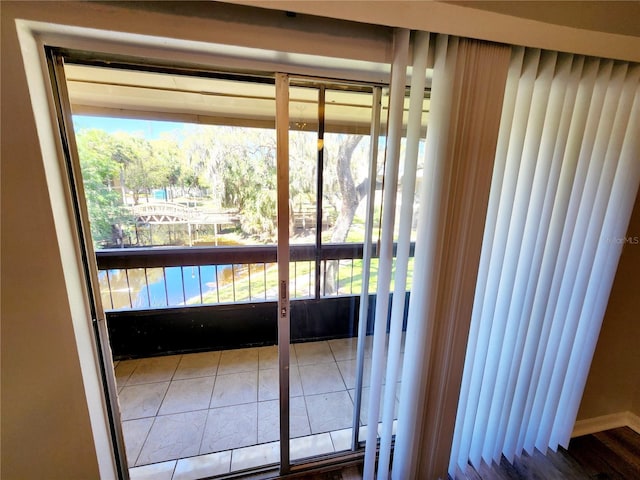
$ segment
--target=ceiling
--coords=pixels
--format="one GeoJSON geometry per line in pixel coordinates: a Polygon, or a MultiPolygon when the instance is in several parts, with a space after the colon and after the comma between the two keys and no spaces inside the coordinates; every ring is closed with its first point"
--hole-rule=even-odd
{"type": "MultiPolygon", "coordinates": [[[[65,71],[72,111],[76,114],[175,121],[189,123],[245,126],[275,128],[275,85],[268,80],[250,81],[230,79],[228,75],[217,78],[198,76],[71,64],[66,64],[65,71]]],[[[329,132],[368,134],[370,130],[372,93],[349,84],[329,84],[326,90],[325,105],[325,130],[329,132]]],[[[308,81],[293,79],[290,89],[290,125],[292,129],[317,128],[318,108],[318,86],[308,81]]],[[[429,100],[425,98],[423,116],[426,123],[429,100]]],[[[385,113],[388,100],[385,91],[383,103],[385,113]]],[[[405,118],[409,102],[405,100],[405,118]]]]}

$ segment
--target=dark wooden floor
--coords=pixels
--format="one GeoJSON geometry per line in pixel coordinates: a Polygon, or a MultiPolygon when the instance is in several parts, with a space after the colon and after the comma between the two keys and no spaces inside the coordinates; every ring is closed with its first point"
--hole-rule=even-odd
{"type": "Polygon", "coordinates": [[[622,480],[640,480],[640,435],[627,427],[624,427],[571,439],[568,450],[560,448],[556,453],[550,450],[544,455],[537,451],[531,456],[524,454],[511,465],[503,458],[499,465],[494,464],[490,466],[484,464],[477,470],[469,466],[466,471],[456,475],[455,480],[553,480],[557,479],[622,480]]]}
{"type": "MultiPolygon", "coordinates": [[[[484,464],[478,469],[468,466],[467,470],[456,475],[454,480],[626,480],[640,480],[640,435],[627,427],[623,427],[585,436],[573,438],[567,450],[561,448],[556,452],[549,450],[545,456],[537,451],[531,456],[524,454],[510,465],[503,456],[500,466],[495,464],[489,466],[484,464]]],[[[362,478],[361,470],[358,466],[345,469],[322,473],[305,475],[299,480],[358,480],[362,478]]]]}

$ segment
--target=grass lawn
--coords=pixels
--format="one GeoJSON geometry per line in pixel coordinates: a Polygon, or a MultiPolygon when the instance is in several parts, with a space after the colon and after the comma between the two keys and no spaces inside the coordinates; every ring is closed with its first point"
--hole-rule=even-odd
{"type": "MultiPolygon", "coordinates": [[[[202,304],[229,303],[249,301],[277,301],[278,285],[278,273],[277,264],[251,264],[249,265],[234,265],[232,269],[227,269],[224,275],[220,275],[217,282],[210,283],[211,290],[203,293],[202,304]]],[[[360,259],[335,261],[338,289],[332,295],[343,295],[360,294],[362,290],[363,273],[362,268],[364,262],[360,259]]],[[[315,262],[307,261],[301,262],[289,262],[291,299],[307,298],[313,297],[315,289],[315,262]]],[[[378,265],[378,259],[371,259],[369,293],[375,293],[377,287],[378,265]]],[[[413,258],[409,259],[406,290],[411,289],[413,269],[413,258]]],[[[321,280],[325,278],[325,271],[330,268],[330,262],[322,262],[321,280]]],[[[394,287],[395,264],[394,259],[390,292],[394,287]]],[[[189,299],[188,304],[200,304],[200,297],[189,299]]],[[[323,284],[321,292],[326,292],[323,284]]]]}

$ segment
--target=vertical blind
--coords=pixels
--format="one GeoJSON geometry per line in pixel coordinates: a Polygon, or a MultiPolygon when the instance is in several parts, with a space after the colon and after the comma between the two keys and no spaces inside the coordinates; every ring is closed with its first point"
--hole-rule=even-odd
{"type": "Polygon", "coordinates": [[[568,444],[622,247],[622,241],[640,181],[640,66],[627,63],[554,52],[493,44],[439,35],[416,34],[413,41],[412,80],[398,234],[394,298],[404,292],[413,196],[419,194],[413,285],[409,300],[404,364],[399,369],[403,305],[388,302],[393,273],[392,244],[395,220],[400,138],[409,43],[408,31],[396,32],[389,123],[379,267],[365,457],[365,478],[373,478],[378,453],[377,478],[439,478],[473,465],[530,452],[568,444]],[[430,47],[434,58],[429,119],[424,151],[424,173],[419,193],[415,191],[415,170],[420,132],[419,105],[424,94],[424,75],[430,47]],[[396,381],[402,380],[393,464],[390,468],[396,381]]]}
{"type": "Polygon", "coordinates": [[[424,171],[420,191],[416,193],[416,166],[419,150],[422,111],[430,36],[424,32],[416,32],[413,42],[413,56],[406,146],[403,159],[402,196],[397,227],[398,245],[395,270],[393,299],[404,298],[414,195],[420,196],[412,289],[407,315],[407,331],[404,364],[400,370],[401,332],[404,315],[404,302],[393,301],[389,315],[389,297],[393,258],[392,243],[395,223],[397,170],[400,159],[399,145],[402,114],[393,108],[402,108],[409,39],[407,31],[397,33],[392,78],[381,239],[368,415],[364,478],[374,478],[378,432],[380,436],[377,478],[430,478],[429,463],[446,476],[450,452],[447,445],[453,436],[457,390],[442,385],[449,363],[461,375],[466,342],[467,325],[461,328],[449,319],[470,315],[483,227],[499,124],[502,99],[509,61],[508,47],[441,35],[434,36],[434,65],[429,120],[424,151],[424,171]],[[390,473],[390,458],[397,379],[401,377],[402,383],[393,464],[390,473]],[[422,415],[430,409],[449,410],[450,423],[433,426],[436,416],[422,415]],[[432,385],[437,392],[434,396],[425,395],[432,385]],[[382,422],[377,426],[382,402],[382,422]],[[394,87],[401,89],[395,97],[394,87]],[[455,328],[440,328],[445,324],[455,328]],[[463,348],[448,348],[455,344],[463,348]]]}
{"type": "Polygon", "coordinates": [[[414,266],[413,286],[410,295],[397,431],[392,472],[393,479],[446,477],[458,395],[475,283],[480,255],[482,233],[491,180],[491,170],[495,155],[501,108],[509,63],[509,48],[505,46],[444,35],[436,35],[435,42],[431,105],[425,148],[425,168],[420,196],[414,266]]]}
{"type": "Polygon", "coordinates": [[[397,191],[405,91],[409,44],[409,30],[399,29],[394,33],[394,54],[391,74],[385,171],[385,186],[382,203],[382,218],[375,312],[374,317],[374,334],[372,350],[371,376],[368,403],[368,417],[364,466],[364,478],[373,478],[375,469],[377,430],[385,356],[386,330],[389,306],[389,296],[392,276],[394,227],[395,219],[395,202],[397,191]]]}
{"type": "Polygon", "coordinates": [[[567,445],[573,427],[622,247],[618,240],[624,237],[640,180],[640,66],[623,62],[514,47],[506,86],[485,229],[449,469],[451,475],[469,464],[499,462],[502,454],[511,462],[517,454],[567,445]]]}

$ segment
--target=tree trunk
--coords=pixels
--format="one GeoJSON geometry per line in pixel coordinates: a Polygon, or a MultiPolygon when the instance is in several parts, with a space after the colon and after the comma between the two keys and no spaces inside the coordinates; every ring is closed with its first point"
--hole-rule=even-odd
{"type": "MultiPolygon", "coordinates": [[[[362,136],[352,135],[348,135],[341,144],[339,149],[337,163],[337,176],[339,184],[341,196],[341,208],[333,231],[330,239],[331,243],[343,243],[347,238],[354,216],[359,204],[366,194],[366,180],[361,184],[356,187],[351,170],[352,155],[362,138],[362,136]]],[[[325,295],[329,295],[338,291],[338,260],[327,262],[325,287],[326,285],[325,295]]]]}
{"type": "Polygon", "coordinates": [[[340,145],[336,167],[341,196],[341,207],[331,239],[331,243],[341,243],[345,241],[347,236],[357,208],[363,196],[361,189],[356,187],[351,171],[351,164],[353,152],[363,137],[350,135],[340,145]]]}

